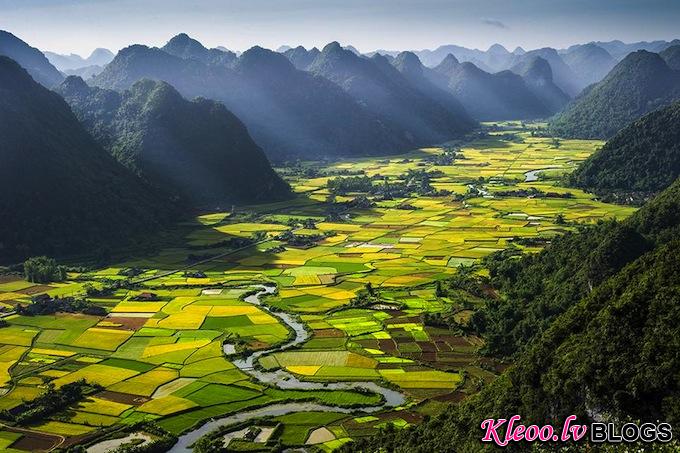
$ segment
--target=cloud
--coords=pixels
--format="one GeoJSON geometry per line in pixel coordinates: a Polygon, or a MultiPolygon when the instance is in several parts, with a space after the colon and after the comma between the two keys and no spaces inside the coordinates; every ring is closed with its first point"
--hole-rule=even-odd
{"type": "Polygon", "coordinates": [[[509,28],[506,24],[499,20],[494,19],[490,18],[483,18],[482,17],[481,22],[485,24],[496,28],[507,29],[509,28]]]}

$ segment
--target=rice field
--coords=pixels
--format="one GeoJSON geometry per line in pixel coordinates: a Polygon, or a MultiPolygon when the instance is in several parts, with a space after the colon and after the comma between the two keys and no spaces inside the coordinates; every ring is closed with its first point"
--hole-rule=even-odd
{"type": "MultiPolygon", "coordinates": [[[[283,401],[309,401],[347,407],[380,403],[377,395],[351,391],[284,390],[264,385],[233,365],[234,358],[222,352],[223,342],[236,345],[237,353],[270,349],[286,341],[292,333],[273,313],[242,300],[253,284],[276,283],[278,293],[264,300],[268,306],[297,316],[310,331],[310,339],[298,348],[261,355],[256,366],[266,370],[283,370],[302,380],[317,382],[375,382],[398,390],[408,397],[407,405],[364,416],[335,413],[300,412],[274,418],[283,426],[271,438],[285,446],[312,445],[327,452],[358,436],[367,435],[386,425],[409,426],[476,391],[480,383],[494,379],[497,370],[476,353],[484,345],[480,338],[424,325],[423,315],[457,309],[456,319],[463,323],[475,311],[474,297],[437,297],[434,283],[455,274],[461,265],[470,265],[520,239],[540,239],[518,247],[534,253],[542,242],[582,224],[631,215],[633,208],[604,204],[582,191],[559,186],[559,179],[598,148],[602,142],[537,138],[517,123],[508,122],[499,130],[458,145],[454,163],[441,166],[442,148],[429,148],[398,156],[347,160],[326,164],[310,162],[281,170],[298,195],[293,201],[201,215],[193,222],[177,226],[186,232],[185,241],[146,256],[70,276],[66,282],[39,286],[16,276],[0,276],[0,301],[8,326],[0,329],[0,410],[14,410],[43,393],[50,383],[57,388],[82,379],[104,388],[28,429],[38,435],[77,441],[105,427],[130,425],[148,419],[176,435],[203,421],[283,401]],[[390,182],[401,182],[410,169],[432,172],[431,184],[440,194],[388,199],[369,197],[370,205],[355,207],[350,203],[366,194],[351,193],[335,196],[335,202],[349,202],[338,215],[329,215],[329,174],[359,174],[390,182]],[[12,314],[16,304],[27,304],[34,295],[83,296],[86,282],[99,288],[107,282],[126,280],[125,269],[139,269],[136,287],[89,299],[107,309],[107,316],[60,313],[43,317],[12,314]],[[381,304],[357,307],[351,302],[369,287],[379,292],[381,304]],[[319,239],[301,246],[286,242],[283,232],[319,239]],[[543,170],[538,180],[525,181],[525,172],[543,170]],[[252,241],[250,246],[229,246],[234,239],[252,241]]],[[[20,450],[36,445],[28,433],[0,430],[0,450],[20,450]]]]}

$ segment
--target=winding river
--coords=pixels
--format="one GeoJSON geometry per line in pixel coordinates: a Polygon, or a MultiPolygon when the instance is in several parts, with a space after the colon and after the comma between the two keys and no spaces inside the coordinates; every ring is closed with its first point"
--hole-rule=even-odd
{"type": "MultiPolygon", "coordinates": [[[[309,334],[303,323],[294,316],[284,312],[273,311],[261,302],[261,297],[275,293],[277,287],[264,285],[258,285],[261,290],[243,299],[247,302],[258,306],[290,327],[294,333],[293,338],[284,344],[270,349],[253,352],[244,357],[231,362],[242,371],[260,382],[283,389],[322,390],[355,390],[362,388],[381,394],[384,398],[384,404],[349,409],[309,402],[275,403],[261,408],[243,411],[217,419],[211,420],[200,427],[181,436],[170,452],[190,452],[192,444],[201,437],[218,428],[268,416],[279,416],[294,412],[311,411],[322,411],[346,413],[361,412],[370,413],[386,408],[399,406],[405,403],[406,399],[402,393],[381,386],[373,382],[363,382],[359,381],[335,383],[324,383],[301,381],[292,374],[280,369],[273,371],[267,371],[256,369],[254,365],[260,356],[284,350],[303,343],[309,339],[309,334]]],[[[223,346],[226,355],[232,354],[235,348],[231,343],[223,346]]]]}

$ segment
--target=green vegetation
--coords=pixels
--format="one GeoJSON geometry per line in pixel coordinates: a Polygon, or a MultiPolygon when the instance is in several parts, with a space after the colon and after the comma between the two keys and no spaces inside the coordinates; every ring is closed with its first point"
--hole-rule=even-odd
{"type": "Polygon", "coordinates": [[[104,316],[108,313],[103,307],[93,304],[87,300],[73,297],[68,297],[60,298],[58,295],[53,298],[45,294],[32,297],[31,303],[27,305],[18,304],[16,308],[17,313],[24,316],[29,316],[50,315],[58,312],[75,313],[82,313],[97,316],[104,316]]]}
{"type": "Polygon", "coordinates": [[[484,312],[492,352],[522,351],[511,368],[479,393],[427,423],[399,432],[385,432],[379,438],[363,439],[345,450],[350,451],[439,451],[452,442],[462,450],[479,448],[478,421],[511,413],[521,414],[525,423],[546,423],[575,413],[582,421],[591,418],[593,406],[608,420],[666,421],[672,424],[679,422],[680,382],[672,371],[680,366],[676,352],[680,313],[676,304],[680,282],[680,264],[676,251],[680,243],[680,179],[629,219],[619,223],[604,223],[561,238],[536,255],[515,259],[496,255],[491,262],[492,279],[508,294],[507,299],[488,303],[484,312]],[[493,341],[503,336],[512,343],[508,349],[493,341]],[[563,305],[550,304],[555,299],[563,305]]]}
{"type": "MultiPolygon", "coordinates": [[[[206,421],[279,403],[301,404],[311,402],[350,409],[383,403],[380,395],[359,389],[332,389],[331,383],[371,382],[400,391],[408,401],[402,407],[370,414],[333,414],[330,418],[281,417],[282,428],[265,448],[290,447],[318,441],[318,448],[330,450],[383,429],[400,429],[417,424],[490,385],[505,367],[499,360],[479,354],[492,343],[481,338],[480,309],[487,315],[486,300],[494,297],[483,260],[505,249],[536,255],[543,247],[590,225],[628,217],[636,209],[603,203],[578,189],[560,187],[563,175],[594,152],[602,143],[539,136],[545,125],[507,122],[492,124],[470,141],[380,159],[366,158],[329,163],[301,162],[281,170],[296,194],[293,200],[200,215],[177,226],[184,239],[169,247],[100,268],[71,268],[65,281],[36,284],[11,274],[0,279],[0,304],[9,312],[0,339],[0,383],[8,390],[0,399],[0,409],[11,411],[38,397],[46,384],[58,390],[82,379],[103,388],[23,428],[68,437],[99,434],[151,420],[176,436],[206,421]],[[283,389],[261,382],[236,366],[245,353],[271,349],[254,363],[258,369],[286,373],[319,386],[317,390],[283,389]],[[279,310],[300,318],[310,336],[309,340],[293,348],[274,350],[292,335],[276,315],[279,310]],[[256,284],[276,284],[277,292],[263,300],[273,312],[244,300],[256,284]],[[545,170],[542,180],[526,181],[526,172],[545,170]]],[[[238,439],[233,448],[261,448],[255,440],[238,439]]]]}
{"type": "Polygon", "coordinates": [[[648,114],[620,131],[600,150],[587,159],[578,169],[568,176],[568,184],[592,191],[605,198],[623,202],[631,200],[639,202],[669,186],[680,174],[680,131],[677,126],[680,122],[680,101],[667,107],[648,114]]]}
{"type": "Polygon", "coordinates": [[[66,268],[57,264],[56,260],[43,256],[30,258],[25,261],[23,265],[25,280],[35,283],[40,283],[59,282],[66,279],[66,268]]]}
{"type": "Polygon", "coordinates": [[[46,391],[34,400],[25,402],[12,413],[6,411],[1,414],[2,417],[18,423],[27,423],[37,421],[62,410],[72,404],[81,400],[85,393],[89,393],[97,389],[97,385],[88,384],[83,379],[63,386],[57,390],[54,386],[49,386],[46,391]]]}
{"type": "Polygon", "coordinates": [[[0,224],[0,263],[14,263],[22,261],[31,256],[46,254],[57,256],[95,249],[102,252],[112,245],[130,244],[141,235],[156,231],[160,222],[167,221],[175,211],[172,204],[142,182],[99,147],[78,122],[68,105],[57,95],[33,81],[27,72],[7,57],[0,57],[0,114],[4,119],[0,123],[0,160],[4,163],[0,168],[0,212],[7,213],[0,224]],[[31,190],[26,190],[24,177],[31,174],[31,190]]]}
{"type": "Polygon", "coordinates": [[[605,139],[614,136],[618,131],[647,113],[667,105],[680,98],[680,72],[669,67],[662,57],[654,53],[642,50],[628,54],[601,82],[587,88],[562,112],[555,117],[551,123],[551,130],[556,136],[575,138],[596,138],[605,139]]]}
{"type": "Polygon", "coordinates": [[[254,142],[243,124],[220,103],[205,99],[185,100],[172,86],[163,82],[147,80],[139,81],[121,94],[115,91],[89,87],[82,79],[73,76],[66,79],[57,90],[70,104],[79,119],[98,142],[120,162],[147,181],[162,188],[173,196],[178,196],[196,206],[241,204],[285,199],[289,194],[289,188],[272,169],[262,151],[254,142]]]}

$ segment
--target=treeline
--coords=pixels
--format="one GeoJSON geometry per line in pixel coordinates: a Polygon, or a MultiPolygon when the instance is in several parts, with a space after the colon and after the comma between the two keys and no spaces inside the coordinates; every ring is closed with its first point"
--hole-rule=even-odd
{"type": "Polygon", "coordinates": [[[35,399],[29,401],[25,401],[17,408],[10,411],[5,410],[0,413],[0,417],[6,420],[12,421],[19,424],[24,424],[43,420],[47,417],[63,410],[72,404],[81,400],[87,394],[103,388],[97,384],[90,384],[81,379],[81,380],[66,384],[57,389],[53,384],[49,384],[47,390],[35,399]]]}
{"type": "Polygon", "coordinates": [[[415,194],[423,196],[445,196],[450,194],[450,191],[435,189],[431,184],[431,180],[444,174],[440,171],[428,171],[421,169],[409,169],[408,172],[402,175],[395,181],[391,181],[378,175],[372,177],[366,176],[339,177],[330,179],[327,184],[330,193],[334,195],[346,195],[350,193],[362,193],[379,197],[386,200],[409,197],[415,194]]]}
{"type": "Polygon", "coordinates": [[[32,298],[31,303],[27,305],[19,304],[16,307],[16,312],[21,315],[26,316],[51,315],[58,312],[77,313],[81,313],[94,316],[107,316],[106,309],[85,299],[72,297],[67,297],[61,298],[57,296],[53,297],[46,295],[40,295],[32,298]]]}

